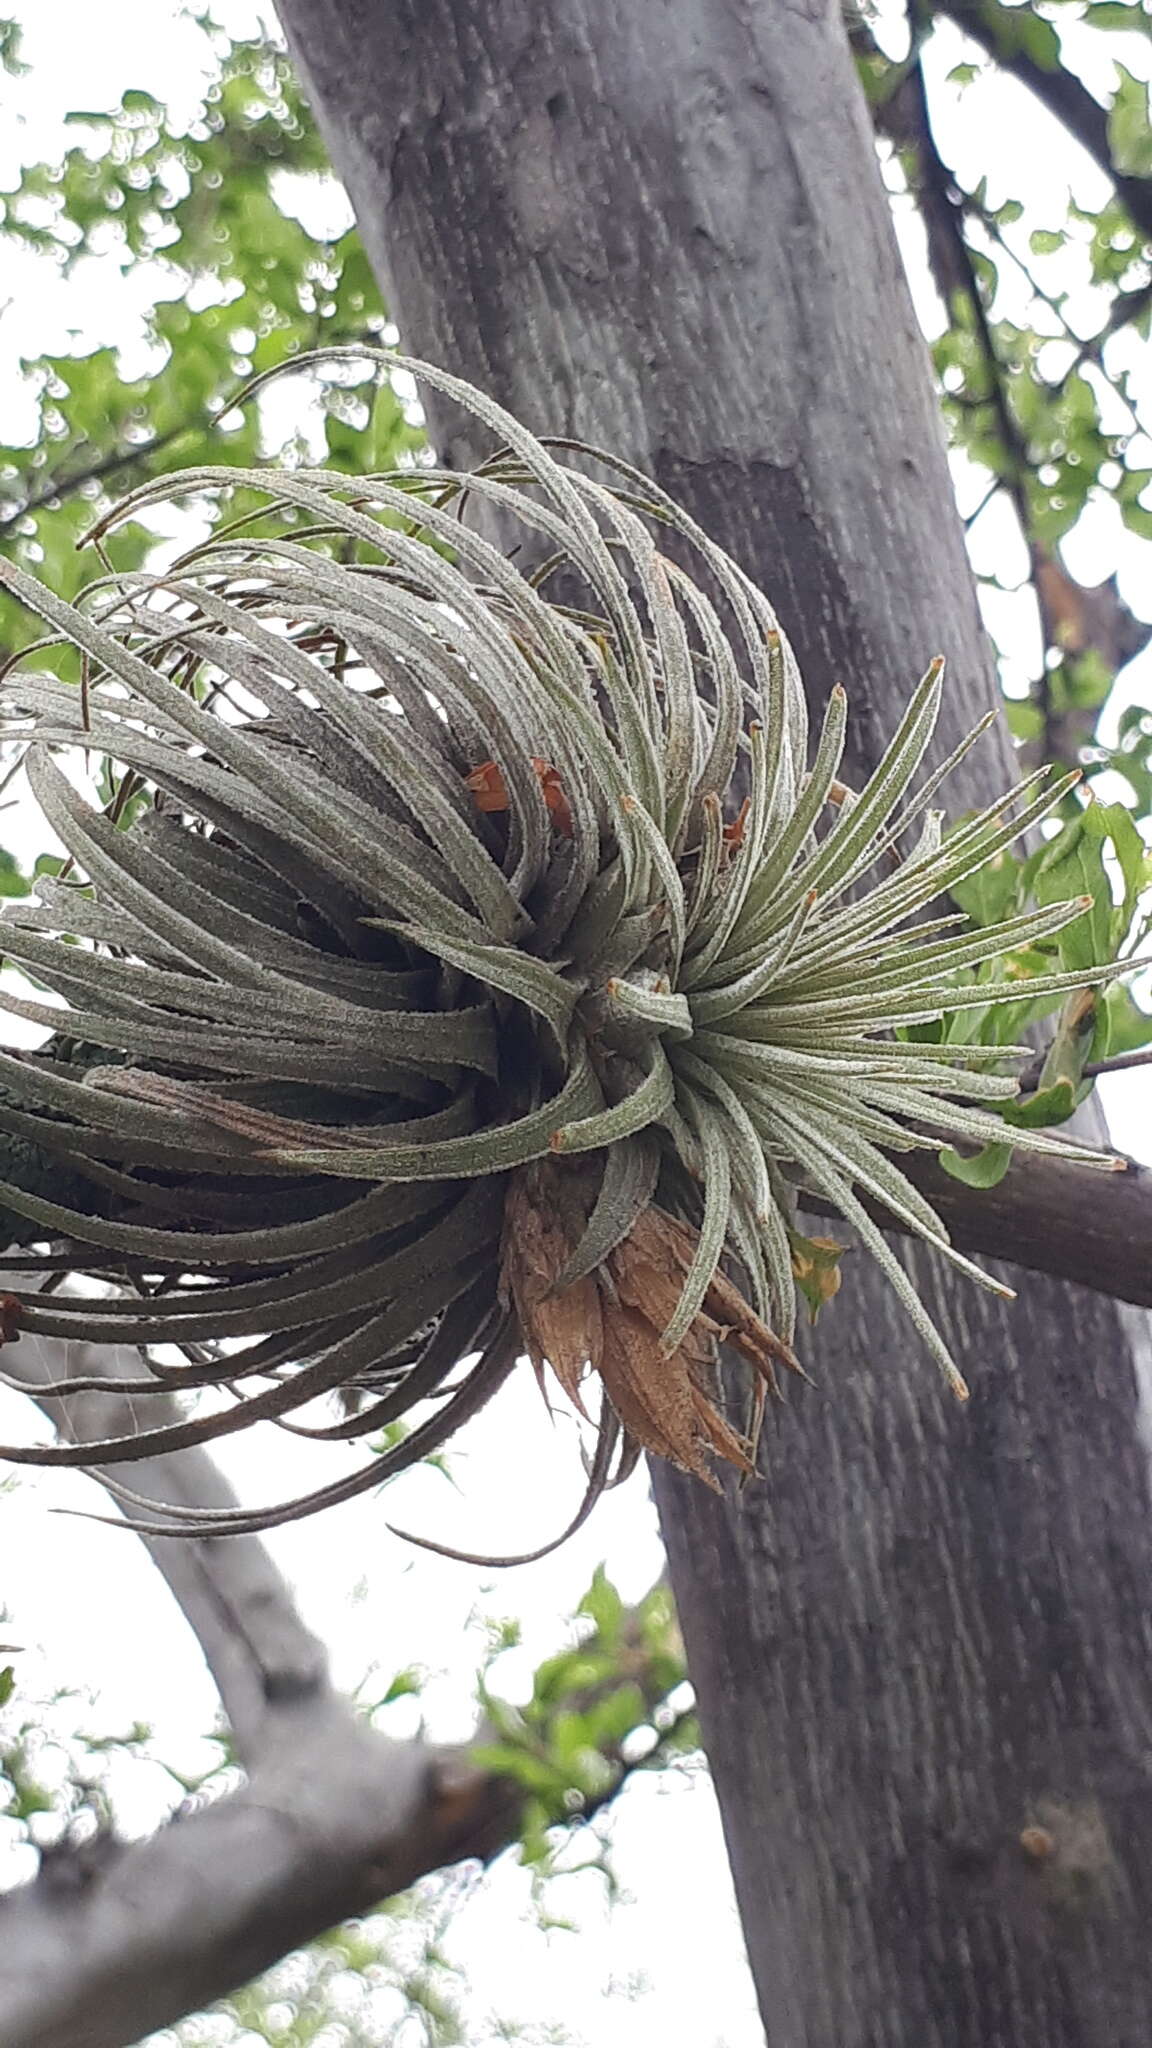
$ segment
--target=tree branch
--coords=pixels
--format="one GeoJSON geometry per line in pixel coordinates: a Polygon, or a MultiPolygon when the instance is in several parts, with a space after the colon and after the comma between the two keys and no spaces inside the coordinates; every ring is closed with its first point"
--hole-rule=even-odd
{"type": "MultiPolygon", "coordinates": [[[[1149,633],[1121,602],[1113,580],[1088,593],[1069,578],[1052,549],[1040,540],[1028,484],[1036,465],[1013,401],[1011,384],[989,313],[990,294],[981,281],[967,224],[972,220],[1024,277],[1030,289],[1048,306],[1073,344],[1077,339],[1056,302],[1042,290],[1021,258],[1005,241],[994,215],[959,183],[936,144],[922,67],[916,56],[875,111],[876,125],[904,155],[926,232],[929,265],[942,300],[952,309],[958,292],[969,306],[987,389],[953,397],[954,405],[988,406],[1003,453],[998,470],[969,527],[997,488],[1008,491],[1029,557],[1029,578],[1039,613],[1042,656],[1055,649],[1063,656],[1093,648],[1114,672],[1146,643],[1149,633]]],[[[1032,697],[1041,715],[1041,732],[1023,751],[1024,765],[1061,760],[1074,767],[1092,734],[1097,714],[1090,705],[1058,708],[1053,689],[1054,675],[1043,658],[1031,680],[1032,697]]],[[[1130,293],[1102,332],[1077,352],[1077,366],[1086,352],[1098,354],[1109,332],[1137,314],[1140,294],[1130,293]]],[[[1073,371],[1047,391],[1054,404],[1073,371]]]]}
{"type": "Polygon", "coordinates": [[[515,1836],[507,1781],[486,1780],[467,1764],[386,1740],[356,1720],[343,1702],[332,1700],[284,1716],[278,1749],[256,1769],[244,1790],[168,1825],[147,1842],[111,1848],[93,1864],[52,1860],[34,1883],[0,1900],[0,2035],[7,2048],[123,2048],[251,1981],[281,1956],[343,1920],[408,1887],[418,1876],[467,1856],[487,1857],[515,1836]]]}
{"type": "MultiPolygon", "coordinates": [[[[917,58],[885,103],[878,121],[895,145],[914,157],[913,178],[926,233],[929,263],[938,291],[951,314],[957,292],[968,302],[988,386],[983,398],[992,412],[1003,449],[1003,464],[995,480],[1011,497],[1023,538],[1029,550],[1045,649],[1051,644],[1051,621],[1046,617],[1044,594],[1035,573],[1037,566],[1026,480],[1032,469],[1026,439],[1015,416],[972,251],[964,231],[970,201],[939,152],[932,125],[922,65],[917,58]]],[[[1043,676],[1033,687],[1045,688],[1043,676]]]]}
{"type": "MultiPolygon", "coordinates": [[[[248,1537],[231,1540],[142,1540],[197,1637],[218,1690],[240,1760],[247,1768],[258,1763],[269,1737],[269,1717],[283,1701],[329,1695],[326,1651],[299,1618],[287,1585],[261,1542],[248,1537]]],[[[54,1377],[93,1371],[109,1376],[139,1377],[139,1361],[128,1347],[62,1345],[59,1340],[26,1336],[4,1362],[17,1361],[9,1376],[17,1377],[63,1438],[74,1442],[97,1441],[112,1434],[133,1434],[139,1422],[139,1404],[129,1396],[84,1392],[64,1398],[44,1397],[37,1390],[54,1377]]],[[[180,1517],[190,1507],[229,1507],[235,1503],[232,1491],[207,1453],[194,1449],[142,1461],[132,1469],[132,1487],[180,1517]]],[[[184,1417],[176,1398],[160,1392],[147,1403],[148,1425],[176,1423],[184,1417]]],[[[116,1486],[124,1476],[96,1471],[96,1476],[116,1486]]],[[[23,1293],[32,1289],[17,1278],[15,1283],[23,1293]]]]}
{"type": "MultiPolygon", "coordinates": [[[[957,1249],[987,1255],[1030,1270],[1077,1283],[1141,1307],[1152,1307],[1152,1170],[1118,1153],[1113,1173],[1049,1155],[1017,1153],[998,1186],[977,1190],[948,1176],[934,1155],[924,1153],[900,1156],[900,1168],[930,1200],[945,1223],[957,1249]]],[[[803,1209],[824,1216],[836,1215],[831,1205],[804,1194],[803,1209]]],[[[900,1232],[902,1227],[887,1211],[873,1212],[885,1229],[900,1232]]]]}
{"type": "Polygon", "coordinates": [[[1090,1062],[1083,1068],[1083,1078],[1087,1079],[1134,1069],[1152,1064],[1152,1046],[1145,1046],[1138,1049],[1090,1062]]]}
{"type": "MultiPolygon", "coordinates": [[[[244,1788],[134,1844],[102,1844],[101,1854],[55,1857],[32,1883],[0,1899],[0,2036],[5,2048],[120,2048],[245,1984],[285,1953],[342,1920],[408,1887],[418,1876],[468,1856],[488,1857],[516,1837],[519,1802],[509,1780],[482,1774],[460,1750],[389,1741],[366,1724],[330,1685],[323,1648],[303,1625],[281,1576],[258,1540],[152,1541],[147,1546],[204,1648],[249,1775],[244,1788]]],[[[17,1378],[66,1434],[79,1442],[124,1426],[125,1397],[88,1393],[67,1401],[38,1397],[37,1388],[70,1372],[137,1377],[140,1367],[132,1352],[26,1337],[10,1354],[17,1378]]],[[[205,1454],[192,1451],[148,1461],[134,1470],[142,1490],[172,1505],[231,1505],[232,1494],[205,1454]]]]}
{"type": "Polygon", "coordinates": [[[1005,71],[1026,87],[1080,145],[1112,183],[1134,224],[1146,235],[1152,235],[1152,178],[1129,175],[1119,171],[1114,162],[1109,141],[1107,112],[1073,73],[1061,64],[1047,70],[1021,48],[1012,46],[998,31],[999,7],[986,5],[984,0],[932,0],[933,12],[948,17],[1005,71]]]}
{"type": "Polygon", "coordinates": [[[86,466],[63,476],[53,476],[41,487],[0,515],[0,539],[16,529],[24,518],[74,495],[90,483],[99,482],[165,451],[184,435],[206,425],[212,416],[206,414],[203,419],[192,420],[126,449],[116,449],[99,457],[86,466]]]}

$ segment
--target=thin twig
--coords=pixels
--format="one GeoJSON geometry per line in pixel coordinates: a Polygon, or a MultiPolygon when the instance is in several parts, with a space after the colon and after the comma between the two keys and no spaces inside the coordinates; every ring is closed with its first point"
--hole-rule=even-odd
{"type": "Polygon", "coordinates": [[[69,476],[52,480],[0,518],[0,538],[13,531],[23,519],[48,506],[70,497],[90,483],[99,482],[120,471],[164,451],[183,436],[205,426],[214,415],[205,415],[185,422],[129,449],[119,449],[69,476]]]}
{"type": "MultiPolygon", "coordinates": [[[[118,448],[69,475],[49,480],[22,502],[0,516],[0,540],[15,529],[23,519],[56,502],[70,497],[90,483],[97,483],[164,452],[185,436],[209,428],[233,409],[250,381],[246,379],[234,387],[233,395],[224,394],[217,410],[204,409],[176,426],[128,448],[118,448]]],[[[330,336],[332,346],[352,346],[375,339],[372,328],[364,328],[330,336]]]]}
{"type": "Polygon", "coordinates": [[[1152,1064],[1152,1046],[1150,1046],[1086,1064],[1082,1071],[1085,1078],[1095,1078],[1102,1075],[1138,1068],[1152,1064]]]}
{"type": "MultiPolygon", "coordinates": [[[[914,153],[933,270],[946,302],[952,288],[961,291],[971,307],[975,336],[984,363],[988,389],[976,402],[990,406],[1003,448],[1003,465],[977,511],[981,512],[999,487],[1008,491],[1030,559],[1031,579],[1036,594],[1044,649],[1054,643],[1054,625],[1045,602],[1026,481],[1032,467],[1026,439],[1012,408],[1006,377],[965,227],[972,205],[939,151],[933,131],[924,75],[919,61],[911,66],[891,109],[891,133],[914,153]]],[[[1047,672],[1042,663],[1030,686],[1043,714],[1045,755],[1058,755],[1053,724],[1054,715],[1047,672]]]]}

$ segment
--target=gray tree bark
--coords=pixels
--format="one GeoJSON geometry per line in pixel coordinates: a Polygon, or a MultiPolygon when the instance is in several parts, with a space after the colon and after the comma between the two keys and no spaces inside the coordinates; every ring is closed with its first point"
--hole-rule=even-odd
{"type": "MultiPolygon", "coordinates": [[[[665,1468],[654,1479],[770,2048],[1142,2048],[1152,2037],[1152,1669],[1149,1487],[1131,1312],[1053,1281],[1029,1279],[1008,1310],[913,1253],[928,1299],[974,1384],[968,1411],[950,1406],[883,1285],[859,1260],[809,1349],[818,1383],[772,1421],[764,1484],[720,1501],[665,1468]]],[[[857,765],[871,762],[929,655],[946,652],[952,672],[945,744],[995,698],[994,668],[976,609],[926,365],[841,24],[827,0],[280,0],[280,12],[406,346],[478,382],[535,427],[604,443],[651,471],[755,575],[777,604],[817,703],[836,679],[849,687],[857,765]]],[[[960,808],[1002,787],[1011,765],[1004,740],[986,744],[951,791],[960,808]]],[[[433,411],[434,434],[450,459],[474,454],[462,422],[433,411]]]]}

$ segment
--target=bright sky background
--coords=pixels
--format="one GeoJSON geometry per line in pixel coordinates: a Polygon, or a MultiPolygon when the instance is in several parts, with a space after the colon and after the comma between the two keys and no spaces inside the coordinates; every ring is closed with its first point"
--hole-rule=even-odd
{"type": "MultiPolygon", "coordinates": [[[[482,1618],[518,1614],[526,1647],[506,1660],[502,1676],[513,1695],[556,1636],[601,1558],[627,1598],[639,1597],[660,1570],[660,1548],[642,1478],[603,1504],[592,1523],[554,1559],[504,1577],[414,1553],[386,1533],[384,1516],[474,1548],[519,1551],[554,1532],[581,1488],[575,1444],[567,1424],[550,1425],[528,1374],[469,1433],[452,1460],[456,1489],[434,1472],[409,1475],[382,1503],[365,1499],[269,1539],[312,1625],[331,1645],[339,1683],[378,1697],[396,1669],[417,1663],[433,1674],[423,1700],[433,1735],[464,1736],[470,1723],[460,1676],[476,1667],[482,1618]]],[[[613,2048],[650,2038],[669,2048],[759,2048],[763,2038],[744,1964],[711,1791],[701,1777],[668,1791],[641,1780],[617,1804],[614,1866],[631,1900],[606,1917],[598,1878],[571,1879],[553,1903],[580,1923],[582,1936],[534,1930],[526,1879],[504,1858],[459,1918],[450,1945],[472,1978],[471,2048],[495,2041],[483,2013],[563,2021],[577,2043],[613,2048]]],[[[127,1535],[46,1512],[51,1507],[103,1509],[106,1497],[78,1475],[28,1479],[0,1498],[4,1639],[30,1647],[17,1668],[24,1692],[78,1684],[95,1697],[91,1707],[61,1706],[61,1727],[122,1728],[144,1718],[156,1727],[156,1752],[182,1769],[201,1765],[216,1703],[193,1640],[139,1547],[127,1535]]],[[[64,147],[63,113],[110,106],[131,86],[191,111],[204,78],[202,36],[169,0],[24,0],[24,49],[33,77],[0,84],[0,188],[16,183],[19,162],[54,158],[64,147]]],[[[19,392],[19,359],[66,341],[133,343],[133,328],[156,291],[156,272],[122,277],[113,259],[82,264],[65,283],[47,262],[6,252],[0,287],[0,436],[9,442],[31,432],[31,411],[19,392]]],[[[1082,203],[1098,203],[1102,181],[1017,88],[991,83],[959,110],[953,91],[940,118],[940,142],[964,174],[979,160],[994,182],[1037,207],[1036,224],[1055,225],[1070,176],[1082,203]]],[[[1106,508],[1085,520],[1067,549],[1070,566],[1093,581],[1117,568],[1134,610],[1149,616],[1149,549],[1127,539],[1106,508]]],[[[222,1461],[247,1501],[318,1482],[316,1449],[278,1436],[232,1444],[222,1461]]],[[[116,1772],[115,1791],[125,1827],[149,1829],[173,1804],[173,1783],[160,1768],[134,1762],[116,1772]]],[[[1107,1087],[1115,1142],[1152,1159],[1152,1080],[1125,1076],[1107,1087]]],[[[1035,620],[1027,595],[994,598],[989,619],[1009,654],[1009,681],[1026,672],[1035,620]]],[[[975,530],[982,567],[995,560],[1006,582],[1025,572],[1010,522],[994,507],[975,530]]],[[[253,32],[261,16],[242,0],[217,0],[214,13],[233,34],[253,32]]],[[[24,852],[44,849],[49,837],[34,820],[7,818],[3,838],[24,852]]],[[[0,1436],[24,1433],[26,1404],[0,1395],[0,1436]]],[[[1122,689],[1152,701],[1152,656],[1127,674],[1122,689]]],[[[934,317],[923,275],[915,278],[925,320],[934,317]]],[[[941,71],[961,55],[959,39],[938,58],[941,71]]],[[[0,1863],[0,1883],[25,1873],[0,1863]]],[[[406,1733],[405,1705],[389,1725],[406,1733]]],[[[1147,52],[1123,52],[1134,70],[1147,52]]]]}

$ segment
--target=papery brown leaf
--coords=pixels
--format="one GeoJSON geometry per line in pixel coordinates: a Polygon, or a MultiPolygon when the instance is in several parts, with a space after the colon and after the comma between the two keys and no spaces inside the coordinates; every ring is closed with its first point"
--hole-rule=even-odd
{"type": "Polygon", "coordinates": [[[636,1308],[661,1331],[666,1327],[677,1307],[691,1256],[692,1242],[688,1232],[664,1212],[652,1205],[640,1214],[627,1238],[610,1254],[605,1264],[622,1302],[636,1308]]]}
{"type": "MultiPolygon", "coordinates": [[[[621,1298],[634,1303],[664,1330],[674,1313],[696,1247],[697,1233],[653,1204],[637,1220],[630,1235],[607,1262],[621,1298]]],[[[799,1373],[802,1369],[788,1345],[771,1331],[718,1266],[694,1326],[699,1338],[728,1343],[775,1387],[775,1367],[777,1363],[799,1373]]]]}
{"type": "Polygon", "coordinates": [[[600,1369],[606,1393],[626,1430],[639,1444],[719,1490],[708,1460],[710,1451],[748,1473],[752,1468],[748,1448],[722,1416],[697,1381],[698,1369],[681,1348],[668,1357],[661,1352],[657,1327],[639,1311],[622,1305],[605,1314],[603,1355],[600,1369]]]}
{"type": "Polygon", "coordinates": [[[620,1305],[606,1319],[601,1371],[606,1391],[625,1429],[648,1449],[691,1470],[698,1462],[694,1410],[684,1368],[659,1357],[650,1323],[636,1310],[620,1305]]]}
{"type": "Polygon", "coordinates": [[[557,1294],[556,1284],[585,1225],[595,1190],[583,1163],[561,1169],[548,1160],[514,1175],[506,1198],[502,1253],[501,1290],[515,1307],[525,1344],[542,1388],[544,1363],[550,1364],[565,1391],[582,1414],[586,1414],[579,1388],[589,1366],[599,1364],[603,1339],[600,1298],[595,1276],[588,1276],[557,1294]]]}
{"type": "Polygon", "coordinates": [[[776,1391],[775,1363],[779,1363],[803,1378],[807,1377],[791,1348],[766,1325],[722,1272],[717,1269],[705,1298],[705,1314],[701,1320],[709,1321],[717,1340],[727,1344],[757,1368],[767,1383],[776,1391]]]}
{"type": "Polygon", "coordinates": [[[502,1243],[502,1290],[506,1298],[510,1296],[518,1308],[532,1306],[552,1292],[567,1255],[567,1239],[557,1203],[548,1201],[538,1185],[538,1177],[526,1170],[512,1177],[506,1195],[502,1243]]]}
{"type": "Polygon", "coordinates": [[[601,1298],[595,1276],[587,1276],[562,1292],[536,1302],[528,1312],[533,1340],[580,1414],[589,1420],[580,1389],[589,1367],[602,1371],[604,1336],[601,1298]]]}
{"type": "Polygon", "coordinates": [[[556,1283],[581,1235],[595,1197],[595,1169],[546,1160],[513,1177],[506,1203],[502,1286],[515,1305],[527,1349],[540,1379],[546,1362],[582,1414],[582,1385],[589,1369],[599,1373],[608,1402],[631,1440],[716,1487],[711,1458],[720,1458],[746,1475],[753,1469],[752,1445],[731,1426],[716,1404],[712,1383],[718,1343],[727,1342],[757,1369],[759,1394],[753,1410],[758,1416],[766,1387],[776,1390],[775,1365],[801,1370],[788,1346],[765,1325],[719,1268],[683,1341],[669,1355],[662,1337],[677,1307],[699,1238],[692,1228],[651,1204],[596,1272],[557,1292],[556,1283]]]}

